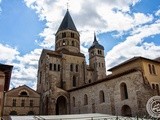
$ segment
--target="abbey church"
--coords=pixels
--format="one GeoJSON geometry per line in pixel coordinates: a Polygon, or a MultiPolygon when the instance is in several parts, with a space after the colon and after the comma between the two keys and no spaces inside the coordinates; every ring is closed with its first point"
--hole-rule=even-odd
{"type": "Polygon", "coordinates": [[[105,59],[104,54],[104,47],[98,42],[95,33],[94,35],[93,44],[88,48],[89,56],[89,64],[86,63],[86,59],[84,54],[80,52],[80,35],[76,27],[68,10],[67,11],[55,35],[55,50],[51,50],[43,49],[39,60],[38,71],[37,91],[40,95],[40,114],[49,115],[73,114],[92,113],[101,113],[114,115],[133,116],[143,116],[148,114],[146,110],[146,104],[149,98],[155,95],[159,95],[160,75],[160,63],[158,59],[153,60],[141,57],[134,57],[108,70],[113,73],[109,75],[106,75],[105,59]]]}

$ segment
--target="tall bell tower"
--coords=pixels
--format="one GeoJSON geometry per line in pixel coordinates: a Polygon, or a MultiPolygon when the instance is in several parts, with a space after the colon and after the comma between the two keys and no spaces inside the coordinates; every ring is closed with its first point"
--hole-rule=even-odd
{"type": "Polygon", "coordinates": [[[55,45],[55,51],[64,50],[69,50],[67,51],[72,52],[79,53],[80,51],[80,38],[79,40],[80,36],[79,33],[76,28],[71,16],[70,15],[69,11],[67,9],[67,11],[58,30],[56,34],[55,45]]]}

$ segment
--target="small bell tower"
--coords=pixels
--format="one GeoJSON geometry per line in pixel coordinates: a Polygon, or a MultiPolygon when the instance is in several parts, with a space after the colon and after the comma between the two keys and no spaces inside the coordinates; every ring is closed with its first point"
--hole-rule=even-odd
{"type": "Polygon", "coordinates": [[[94,77],[95,79],[94,78],[95,81],[106,77],[106,71],[105,62],[104,51],[104,47],[98,43],[95,33],[94,34],[94,41],[92,45],[89,49],[89,63],[90,67],[94,69],[94,77]]]}

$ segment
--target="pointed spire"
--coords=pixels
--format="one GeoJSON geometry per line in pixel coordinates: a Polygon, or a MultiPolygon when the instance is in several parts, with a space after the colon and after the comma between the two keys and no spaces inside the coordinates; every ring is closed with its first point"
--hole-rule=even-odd
{"type": "Polygon", "coordinates": [[[96,33],[94,31],[94,42],[98,42],[96,37],[96,33]]]}
{"type": "Polygon", "coordinates": [[[67,1],[67,12],[69,8],[69,3],[67,1]]]}
{"type": "Polygon", "coordinates": [[[59,28],[57,32],[62,31],[60,30],[65,30],[69,29],[70,30],[77,31],[77,30],[71,16],[70,15],[69,10],[68,12],[68,8],[67,11],[65,15],[59,28]]]}
{"type": "Polygon", "coordinates": [[[92,46],[88,49],[90,50],[96,48],[104,50],[104,47],[102,45],[101,46],[97,40],[95,32],[94,33],[94,40],[92,46]]]}

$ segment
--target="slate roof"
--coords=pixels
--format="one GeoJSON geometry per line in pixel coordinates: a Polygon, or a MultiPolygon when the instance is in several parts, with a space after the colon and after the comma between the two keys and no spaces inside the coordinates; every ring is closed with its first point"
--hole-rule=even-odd
{"type": "Polygon", "coordinates": [[[94,35],[94,41],[92,45],[89,49],[90,50],[94,48],[96,48],[104,50],[104,47],[98,43],[95,33],[94,35]]]}
{"type": "Polygon", "coordinates": [[[71,16],[68,10],[67,11],[65,15],[59,28],[58,29],[57,33],[62,30],[67,30],[67,29],[75,31],[77,31],[77,30],[71,16]]]}

